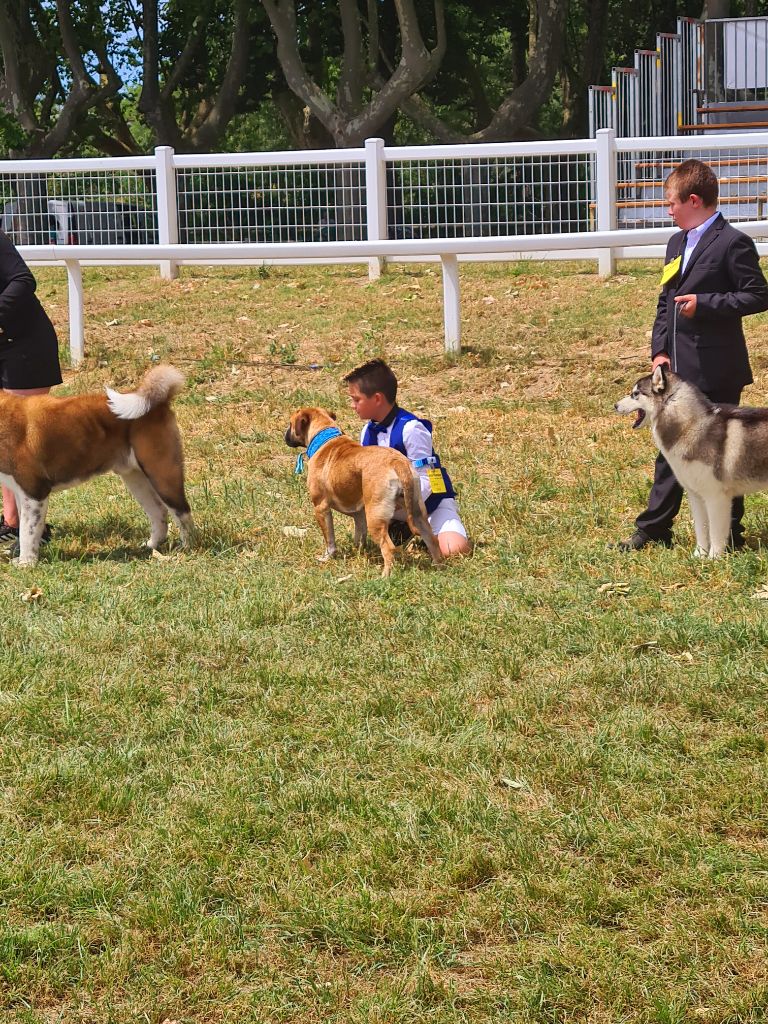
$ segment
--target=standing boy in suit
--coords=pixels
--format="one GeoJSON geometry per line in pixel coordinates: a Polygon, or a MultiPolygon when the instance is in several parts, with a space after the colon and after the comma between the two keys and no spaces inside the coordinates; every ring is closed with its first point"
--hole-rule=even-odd
{"type": "MultiPolygon", "coordinates": [[[[730,225],[717,210],[719,190],[717,177],[709,166],[695,158],[682,162],[665,181],[669,213],[681,230],[673,235],[668,244],[652,338],[652,370],[665,363],[685,380],[699,387],[712,402],[738,404],[744,387],[753,382],[742,324],[742,317],[768,309],[768,284],[761,270],[753,240],[730,225]]],[[[673,521],[680,507],[683,491],[661,452],[656,461],[654,480],[647,509],[637,518],[635,532],[617,545],[623,551],[638,550],[656,542],[670,547],[673,521]]],[[[744,547],[742,520],[744,509],[743,497],[733,500],[730,549],[744,547]]]]}

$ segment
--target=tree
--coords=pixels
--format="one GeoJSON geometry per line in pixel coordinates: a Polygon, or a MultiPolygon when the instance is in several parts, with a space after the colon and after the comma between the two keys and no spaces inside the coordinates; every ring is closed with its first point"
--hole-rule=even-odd
{"type": "Polygon", "coordinates": [[[269,36],[268,23],[261,9],[247,0],[200,0],[167,4],[161,20],[157,0],[143,0],[140,23],[136,18],[137,43],[142,52],[142,86],[137,109],[151,130],[154,144],[172,145],[177,151],[208,152],[217,148],[233,118],[249,109],[267,90],[269,72],[274,68],[274,46],[269,36]]]}
{"type": "Polygon", "coordinates": [[[123,84],[107,54],[107,30],[98,3],[89,1],[28,4],[13,0],[0,3],[0,106],[4,109],[6,122],[11,117],[20,130],[8,139],[10,155],[46,158],[56,154],[67,147],[90,111],[116,96],[123,84]],[[86,21],[88,25],[89,45],[84,42],[86,21]]]}
{"type": "Polygon", "coordinates": [[[154,145],[169,144],[182,151],[209,151],[219,145],[233,117],[252,108],[267,93],[269,77],[276,66],[268,21],[262,9],[246,0],[173,0],[161,5],[155,0],[114,0],[107,5],[94,0],[32,0],[0,0],[0,140],[12,156],[43,157],[80,152],[88,146],[108,155],[137,154],[154,145]],[[142,141],[137,140],[137,122],[129,122],[128,111],[133,110],[149,130],[142,141]],[[135,106],[128,101],[132,86],[138,94],[135,106]]]}
{"type": "Polygon", "coordinates": [[[277,40],[277,55],[286,84],[325,129],[337,147],[359,146],[366,138],[377,134],[408,98],[429,82],[439,68],[446,46],[445,23],[443,0],[432,0],[432,49],[426,44],[415,0],[394,0],[399,36],[399,55],[396,63],[387,74],[380,70],[379,37],[380,5],[374,0],[367,0],[366,17],[362,17],[356,0],[338,0],[335,12],[331,3],[310,5],[302,27],[298,22],[295,0],[262,0],[277,40]],[[311,40],[317,38],[308,32],[320,12],[328,26],[337,21],[339,27],[340,51],[322,65],[315,62],[315,75],[301,50],[311,53],[311,40]],[[321,66],[324,73],[322,78],[316,72],[321,66]],[[330,91],[335,77],[335,92],[330,91]]]}
{"type": "Polygon", "coordinates": [[[364,13],[356,0],[321,3],[327,19],[341,24],[339,51],[321,67],[325,77],[313,76],[304,60],[313,5],[302,7],[299,18],[294,0],[262,0],[277,38],[277,54],[286,83],[317,120],[322,123],[337,146],[357,145],[367,136],[380,133],[399,109],[431,135],[442,141],[497,141],[530,134],[530,127],[550,91],[560,65],[568,4],[557,0],[533,0],[529,5],[508,5],[452,3],[446,21],[443,1],[393,0],[396,22],[387,24],[388,4],[367,0],[364,13]],[[506,90],[492,102],[476,71],[476,64],[466,43],[490,38],[505,38],[507,52],[500,58],[511,73],[506,90]],[[484,122],[458,126],[452,111],[440,111],[440,88],[453,76],[455,80],[459,66],[467,84],[462,94],[472,98],[484,122]],[[450,56],[451,71],[444,77],[440,70],[447,52],[450,56]]]}

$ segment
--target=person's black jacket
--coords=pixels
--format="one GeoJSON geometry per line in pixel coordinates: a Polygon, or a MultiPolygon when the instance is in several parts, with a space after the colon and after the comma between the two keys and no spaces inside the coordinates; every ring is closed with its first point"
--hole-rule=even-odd
{"type": "Polygon", "coordinates": [[[19,253],[6,234],[0,230],[0,351],[3,344],[14,343],[32,345],[47,342],[51,337],[55,338],[55,331],[49,318],[35,294],[36,284],[34,277],[19,253]]]}
{"type": "MultiPolygon", "coordinates": [[[[768,284],[761,270],[754,242],[719,215],[703,235],[690,257],[684,272],[678,274],[661,290],[652,335],[652,358],[664,351],[668,354],[677,373],[706,392],[726,388],[741,388],[753,381],[742,324],[743,316],[768,309],[768,284]],[[676,311],[674,296],[696,293],[697,307],[694,317],[689,318],[676,311]]],[[[665,264],[684,253],[686,232],[680,231],[674,234],[668,243],[665,264]]]]}

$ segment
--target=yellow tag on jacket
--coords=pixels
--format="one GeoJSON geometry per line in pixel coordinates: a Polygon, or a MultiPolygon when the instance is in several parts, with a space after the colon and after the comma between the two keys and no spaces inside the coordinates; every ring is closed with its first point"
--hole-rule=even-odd
{"type": "Polygon", "coordinates": [[[667,284],[670,280],[676,276],[680,269],[682,261],[682,255],[679,255],[664,266],[660,282],[661,286],[667,284]]]}
{"type": "Polygon", "coordinates": [[[429,468],[426,472],[431,488],[432,494],[446,494],[447,490],[441,468],[429,468]]]}

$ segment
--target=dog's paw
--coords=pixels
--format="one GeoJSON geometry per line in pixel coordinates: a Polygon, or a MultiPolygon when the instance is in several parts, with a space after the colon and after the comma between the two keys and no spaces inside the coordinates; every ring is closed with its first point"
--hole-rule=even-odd
{"type": "Polygon", "coordinates": [[[315,558],[319,563],[323,564],[331,560],[336,557],[336,551],[335,549],[331,551],[327,550],[315,558]]]}

